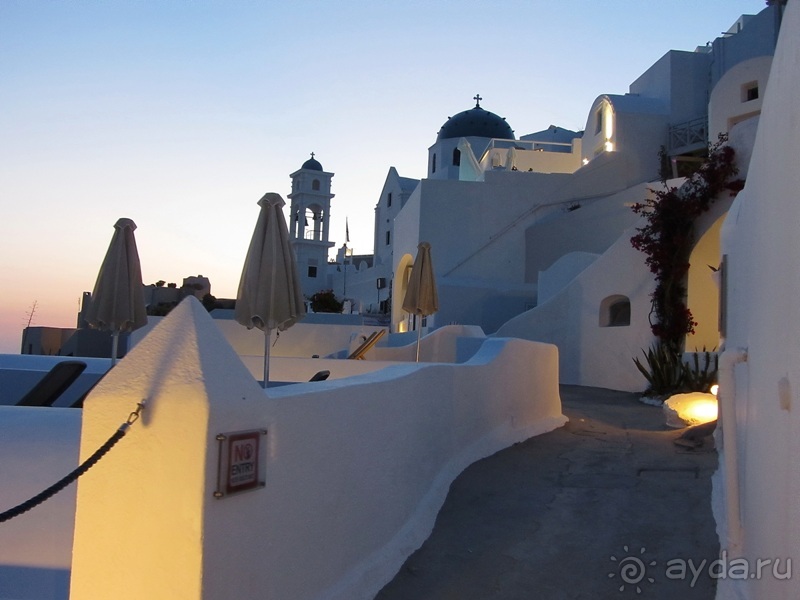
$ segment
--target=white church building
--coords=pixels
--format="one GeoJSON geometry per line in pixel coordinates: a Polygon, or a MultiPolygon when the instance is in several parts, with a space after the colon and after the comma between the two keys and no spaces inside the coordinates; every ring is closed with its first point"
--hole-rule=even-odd
{"type": "MultiPolygon", "coordinates": [[[[665,176],[670,185],[679,186],[686,169],[699,162],[720,133],[727,133],[737,153],[740,176],[745,174],[780,25],[782,7],[777,3],[754,15],[742,15],[723,36],[692,51],[670,50],[632,83],[627,94],[600,94],[588,109],[584,131],[574,132],[554,125],[543,131],[517,137],[509,122],[484,107],[480,95],[474,96],[475,105],[446,119],[428,150],[427,175],[421,180],[406,178],[390,167],[375,208],[374,256],[352,258],[344,245],[334,265],[327,265],[328,229],[332,177],[313,156],[292,176],[291,234],[306,295],[331,288],[339,298],[349,297],[356,313],[388,313],[392,333],[422,328],[424,332],[453,323],[481,326],[486,333],[555,343],[560,350],[562,382],[640,391],[644,383],[632,360],[653,341],[649,321],[653,280],[642,255],[629,242],[639,221],[630,206],[645,199],[665,176]],[[419,324],[401,307],[419,241],[430,242],[441,309],[419,324]]],[[[686,341],[686,350],[718,347],[718,288],[711,269],[720,266],[719,229],[732,200],[724,197],[699,221],[689,284],[689,305],[698,325],[686,341]]]]}

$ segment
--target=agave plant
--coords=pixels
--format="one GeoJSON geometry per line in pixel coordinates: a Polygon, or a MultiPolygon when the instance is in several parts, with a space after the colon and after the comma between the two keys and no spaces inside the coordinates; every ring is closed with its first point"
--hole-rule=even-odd
{"type": "Polygon", "coordinates": [[[712,385],[716,384],[718,379],[718,356],[716,352],[708,352],[704,346],[702,352],[695,352],[693,355],[693,364],[684,363],[683,368],[683,384],[685,391],[695,391],[707,393],[710,391],[712,385]],[[702,368],[700,365],[700,354],[703,354],[704,358],[702,368]]]}
{"type": "Polygon", "coordinates": [[[680,355],[669,345],[659,341],[653,344],[646,353],[643,349],[644,364],[637,358],[632,359],[649,384],[644,394],[648,396],[666,396],[681,389],[684,381],[684,374],[685,368],[680,355]]]}

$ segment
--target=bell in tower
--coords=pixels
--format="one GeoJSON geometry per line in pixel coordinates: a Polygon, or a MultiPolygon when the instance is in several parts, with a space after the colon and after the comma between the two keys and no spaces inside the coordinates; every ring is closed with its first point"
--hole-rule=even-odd
{"type": "Polygon", "coordinates": [[[291,200],[289,229],[290,239],[298,264],[298,270],[304,295],[308,297],[328,287],[326,273],[328,250],[335,244],[329,240],[330,201],[335,195],[330,193],[333,173],[325,172],[320,162],[316,160],[312,151],[311,158],[304,162],[300,169],[290,175],[292,182],[292,192],[287,196],[291,200]]]}

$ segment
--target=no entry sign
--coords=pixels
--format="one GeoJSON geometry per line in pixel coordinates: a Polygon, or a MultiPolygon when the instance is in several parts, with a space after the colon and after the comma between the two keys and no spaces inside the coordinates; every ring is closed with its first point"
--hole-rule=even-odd
{"type": "Polygon", "coordinates": [[[219,498],[231,494],[258,488],[264,486],[263,475],[262,438],[266,434],[266,430],[252,430],[216,435],[219,444],[218,481],[214,496],[219,498]]]}

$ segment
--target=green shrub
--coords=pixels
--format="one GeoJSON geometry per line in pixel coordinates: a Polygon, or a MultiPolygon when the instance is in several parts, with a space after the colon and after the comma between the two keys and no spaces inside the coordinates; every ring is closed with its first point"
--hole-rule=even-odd
{"type": "Polygon", "coordinates": [[[683,369],[683,389],[686,391],[695,391],[709,393],[711,386],[717,383],[718,379],[718,355],[714,352],[706,351],[704,346],[702,353],[704,357],[702,368],[700,365],[700,360],[699,356],[701,353],[695,352],[693,356],[692,365],[684,362],[683,369]]]}
{"type": "Polygon", "coordinates": [[[670,345],[659,341],[654,343],[646,353],[643,349],[646,366],[637,358],[633,359],[638,369],[649,383],[644,395],[655,396],[663,396],[673,393],[681,388],[684,374],[684,369],[680,354],[676,353],[670,345]]]}
{"type": "Polygon", "coordinates": [[[332,290],[323,290],[314,294],[310,299],[312,311],[319,313],[341,313],[343,308],[343,303],[337,300],[332,290]]]}
{"type": "Polygon", "coordinates": [[[712,385],[718,382],[718,358],[717,353],[706,351],[705,347],[702,352],[696,352],[689,363],[683,362],[681,353],[675,351],[671,345],[660,342],[656,342],[646,353],[643,349],[644,363],[637,358],[633,359],[638,369],[647,380],[648,386],[644,393],[645,396],[658,397],[665,397],[675,393],[690,392],[694,391],[708,393],[712,385]],[[702,365],[700,357],[703,353],[702,365]]]}

